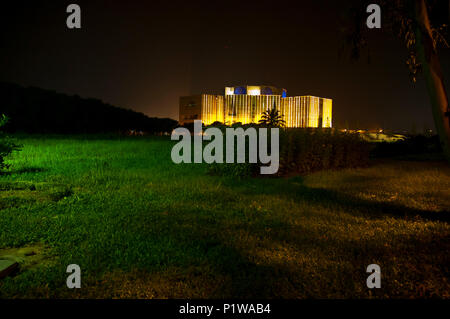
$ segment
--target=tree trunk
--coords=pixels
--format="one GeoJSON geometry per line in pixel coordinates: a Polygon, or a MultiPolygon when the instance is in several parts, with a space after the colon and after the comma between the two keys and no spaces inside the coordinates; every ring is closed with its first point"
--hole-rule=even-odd
{"type": "Polygon", "coordinates": [[[421,63],[431,103],[432,111],[437,132],[446,158],[450,161],[450,117],[448,99],[445,88],[442,70],[432,36],[432,32],[425,0],[415,0],[415,14],[416,26],[415,30],[417,55],[421,63]]]}

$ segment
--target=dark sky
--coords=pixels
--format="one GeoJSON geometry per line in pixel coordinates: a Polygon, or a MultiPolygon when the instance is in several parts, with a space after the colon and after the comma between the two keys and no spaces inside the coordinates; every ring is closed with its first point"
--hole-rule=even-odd
{"type": "MultiPolygon", "coordinates": [[[[8,7],[2,6],[0,17],[0,80],[88,97],[95,97],[112,104],[140,111],[150,116],[178,118],[178,97],[195,93],[222,93],[225,85],[246,84],[267,84],[286,88],[289,95],[316,95],[333,99],[334,124],[342,125],[347,121],[352,127],[410,129],[414,126],[419,130],[433,125],[428,96],[421,77],[416,85],[410,82],[405,62],[406,51],[398,41],[378,31],[372,31],[370,36],[371,64],[364,57],[354,64],[345,56],[339,56],[342,39],[339,29],[340,12],[345,8],[347,2],[330,0],[292,1],[206,1],[188,0],[181,2],[144,0],[114,1],[38,1],[18,1],[8,7]],[[82,11],[82,30],[71,30],[66,27],[66,6],[70,3],[80,4],[82,11]]],[[[445,77],[450,78],[450,53],[447,49],[440,51],[445,77]]]]}

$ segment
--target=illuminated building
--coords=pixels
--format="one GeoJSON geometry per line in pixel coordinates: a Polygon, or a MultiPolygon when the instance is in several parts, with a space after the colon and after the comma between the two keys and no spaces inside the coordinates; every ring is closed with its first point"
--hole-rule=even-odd
{"type": "Polygon", "coordinates": [[[209,125],[215,122],[220,122],[229,125],[239,122],[243,124],[256,123],[260,120],[263,112],[274,108],[279,111],[286,123],[286,127],[309,127],[316,128],[320,127],[327,128],[332,128],[332,100],[313,96],[303,96],[287,97],[286,89],[280,89],[270,86],[237,86],[237,87],[225,87],[225,95],[218,95],[204,94],[180,97],[179,121],[181,125],[192,123],[195,120],[201,120],[204,125],[209,125]]]}

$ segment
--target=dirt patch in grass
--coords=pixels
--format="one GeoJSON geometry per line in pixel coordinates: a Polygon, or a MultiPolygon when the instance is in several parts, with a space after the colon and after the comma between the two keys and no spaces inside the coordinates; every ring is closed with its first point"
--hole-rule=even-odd
{"type": "Polygon", "coordinates": [[[4,191],[21,190],[32,190],[30,191],[36,190],[36,187],[34,183],[23,181],[17,181],[13,182],[9,181],[1,181],[0,184],[0,191],[4,191]]]}
{"type": "Polygon", "coordinates": [[[37,243],[32,245],[28,245],[23,247],[10,248],[0,249],[0,259],[7,260],[16,261],[19,265],[19,270],[14,274],[16,275],[21,272],[35,268],[41,265],[47,265],[54,260],[54,256],[50,252],[50,248],[42,243],[37,243]]]}

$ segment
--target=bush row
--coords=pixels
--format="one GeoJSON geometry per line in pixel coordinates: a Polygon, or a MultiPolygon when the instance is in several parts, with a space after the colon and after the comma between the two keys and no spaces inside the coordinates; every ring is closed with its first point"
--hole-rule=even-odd
{"type": "MultiPolygon", "coordinates": [[[[368,165],[370,150],[370,144],[362,140],[357,134],[340,132],[333,129],[318,129],[296,128],[294,129],[280,129],[280,167],[277,175],[281,176],[292,174],[308,174],[319,170],[361,167],[368,165]]],[[[215,175],[234,176],[244,177],[252,175],[258,175],[260,166],[265,164],[258,163],[256,164],[244,163],[246,164],[212,164],[208,166],[208,172],[215,175]]]]}
{"type": "Polygon", "coordinates": [[[365,166],[369,163],[370,145],[361,139],[358,134],[341,132],[331,129],[302,129],[300,128],[283,130],[280,135],[280,174],[298,173],[305,174],[320,170],[329,169],[351,168],[365,166]]]}

